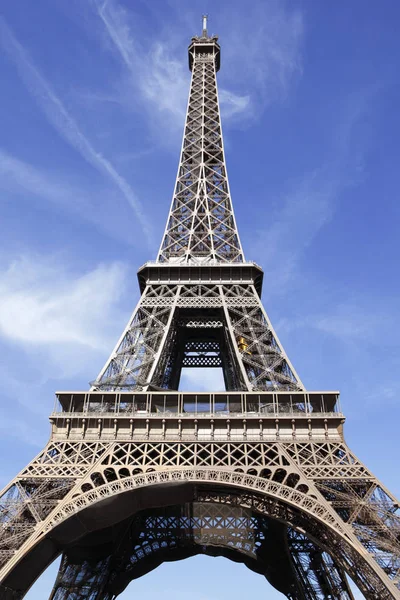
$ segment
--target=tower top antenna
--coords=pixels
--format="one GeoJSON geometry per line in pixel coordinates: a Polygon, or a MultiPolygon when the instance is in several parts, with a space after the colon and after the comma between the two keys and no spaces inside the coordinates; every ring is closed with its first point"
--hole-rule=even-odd
{"type": "Polygon", "coordinates": [[[202,18],[203,24],[202,37],[208,37],[207,30],[207,25],[208,15],[203,15],[202,18]]]}

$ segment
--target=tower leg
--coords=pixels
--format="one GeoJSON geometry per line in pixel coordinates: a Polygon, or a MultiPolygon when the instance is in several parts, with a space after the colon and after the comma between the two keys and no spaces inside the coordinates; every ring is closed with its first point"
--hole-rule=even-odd
{"type": "Polygon", "coordinates": [[[112,600],[112,597],[105,589],[110,573],[110,557],[97,561],[84,561],[78,564],[72,564],[69,560],[68,556],[64,554],[54,586],[49,598],[49,600],[81,600],[112,600]]]}

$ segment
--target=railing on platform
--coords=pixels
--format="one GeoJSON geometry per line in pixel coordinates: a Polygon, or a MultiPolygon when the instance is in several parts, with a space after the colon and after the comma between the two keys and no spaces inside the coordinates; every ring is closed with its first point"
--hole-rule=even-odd
{"type": "Polygon", "coordinates": [[[236,416],[260,416],[265,417],[281,415],[337,415],[341,414],[338,391],[309,392],[234,392],[202,393],[170,391],[144,392],[89,392],[56,392],[56,405],[53,414],[83,414],[118,415],[125,416],[132,415],[136,417],[158,415],[188,417],[195,415],[236,416]]]}

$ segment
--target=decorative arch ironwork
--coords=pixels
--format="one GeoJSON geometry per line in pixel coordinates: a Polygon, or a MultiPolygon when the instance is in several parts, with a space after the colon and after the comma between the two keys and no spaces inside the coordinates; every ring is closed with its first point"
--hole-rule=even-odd
{"type": "Polygon", "coordinates": [[[89,530],[100,529],[128,515],[126,506],[122,511],[113,504],[130,493],[156,491],[156,503],[147,492],[145,498],[149,503],[149,507],[173,502],[178,491],[183,501],[199,501],[240,507],[284,523],[296,531],[303,533],[325,552],[331,555],[334,560],[357,584],[368,600],[397,598],[400,594],[391,582],[387,583],[384,573],[372,557],[368,556],[352,531],[324,501],[310,490],[305,493],[274,480],[229,470],[204,468],[180,468],[142,473],[103,483],[104,479],[98,479],[98,484],[87,491],[71,491],[60,505],[24,545],[9,564],[10,570],[17,567],[21,560],[47,539],[60,544],[73,534],[79,538],[76,522],[80,525],[80,535],[89,530]],[[75,525],[69,525],[75,519],[75,525]],[[108,518],[103,518],[108,512],[108,518]]]}

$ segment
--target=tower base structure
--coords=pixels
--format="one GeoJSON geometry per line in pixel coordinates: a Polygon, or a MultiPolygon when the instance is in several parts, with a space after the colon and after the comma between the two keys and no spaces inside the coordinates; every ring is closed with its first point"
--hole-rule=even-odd
{"type": "Polygon", "coordinates": [[[73,591],[75,599],[114,599],[130,582],[166,560],[177,560],[200,553],[231,558],[262,574],[290,599],[352,598],[345,574],[354,580],[367,599],[399,598],[399,524],[396,502],[347,447],[342,436],[343,420],[337,392],[248,392],[195,393],[165,392],[117,393],[93,391],[57,393],[57,407],[51,416],[52,434],[48,445],[19,475],[1,495],[1,576],[0,599],[20,598],[51,561],[63,552],[62,564],[51,598],[67,600],[73,591]]]}

